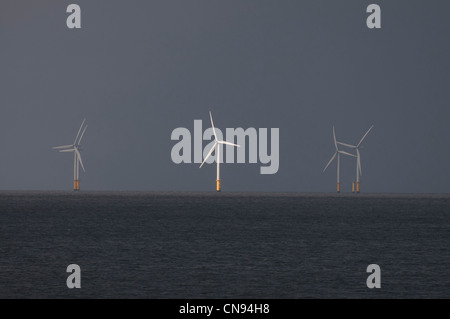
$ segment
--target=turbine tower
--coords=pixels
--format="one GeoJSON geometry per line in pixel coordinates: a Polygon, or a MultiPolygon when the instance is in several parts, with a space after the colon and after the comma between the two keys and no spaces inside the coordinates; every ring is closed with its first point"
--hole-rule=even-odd
{"type": "Polygon", "coordinates": [[[55,147],[52,148],[60,151],[58,152],[74,152],[74,191],[80,191],[79,168],[80,164],[84,172],[85,171],[80,152],[82,150],[80,146],[82,139],[87,128],[87,125],[85,126],[86,119],[84,119],[76,136],[74,143],[70,145],[67,145],[55,147]]]}
{"type": "MultiPolygon", "coordinates": [[[[374,126],[373,124],[369,129],[364,135],[356,146],[340,142],[336,142],[339,144],[356,150],[357,157],[356,162],[356,192],[359,193],[360,191],[360,176],[362,176],[361,162],[360,155],[360,151],[359,149],[362,143],[365,139],[374,126]]],[[[355,191],[355,183],[353,181],[352,189],[354,193],[355,191]]]]}
{"type": "Polygon", "coordinates": [[[353,157],[357,157],[356,156],[347,152],[339,150],[337,145],[338,143],[340,144],[342,143],[337,142],[336,139],[335,129],[333,125],[333,134],[335,149],[336,149],[335,152],[328,163],[325,167],[323,171],[324,172],[337,156],[337,191],[339,194],[340,190],[340,156],[341,154],[353,157]]]}
{"type": "Polygon", "coordinates": [[[217,146],[216,155],[217,171],[216,188],[217,192],[221,192],[220,168],[220,150],[221,144],[232,145],[230,146],[240,147],[239,145],[224,141],[218,140],[215,129],[211,112],[210,110],[210,118],[213,131],[215,139],[215,142],[213,146],[209,152],[200,166],[200,168],[202,167],[207,160],[211,155],[214,150],[217,146]]]}

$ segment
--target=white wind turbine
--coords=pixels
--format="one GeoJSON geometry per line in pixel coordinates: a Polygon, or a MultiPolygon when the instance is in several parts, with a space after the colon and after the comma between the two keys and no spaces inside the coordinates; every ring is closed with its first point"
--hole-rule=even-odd
{"type": "Polygon", "coordinates": [[[83,171],[85,171],[80,152],[81,149],[80,146],[82,139],[87,128],[88,125],[84,126],[86,119],[84,119],[76,136],[74,143],[70,145],[65,145],[63,146],[53,147],[53,149],[61,150],[58,152],[74,152],[74,190],[78,192],[80,188],[79,175],[79,165],[81,164],[83,171]]]}
{"type": "Polygon", "coordinates": [[[210,110],[210,117],[213,131],[215,139],[215,142],[213,146],[209,152],[200,166],[200,168],[202,167],[207,160],[211,155],[213,151],[217,148],[216,153],[217,173],[216,186],[217,192],[220,192],[221,188],[220,171],[220,150],[221,144],[232,145],[230,146],[240,147],[239,145],[224,141],[219,141],[217,137],[214,125],[212,115],[210,110]]]}
{"type": "MultiPolygon", "coordinates": [[[[356,146],[340,142],[336,142],[339,144],[350,148],[356,149],[357,157],[356,162],[356,192],[359,193],[360,191],[360,176],[362,176],[361,161],[360,156],[360,152],[359,150],[360,146],[367,136],[374,126],[373,124],[369,129],[364,135],[356,146]]],[[[353,182],[353,193],[355,190],[355,186],[353,182]]]]}
{"type": "Polygon", "coordinates": [[[324,172],[337,156],[337,192],[340,192],[340,156],[341,154],[353,157],[357,157],[355,155],[348,153],[344,151],[339,150],[337,144],[340,143],[336,141],[335,129],[333,125],[333,133],[334,143],[336,150],[335,152],[326,166],[323,171],[324,172]]]}

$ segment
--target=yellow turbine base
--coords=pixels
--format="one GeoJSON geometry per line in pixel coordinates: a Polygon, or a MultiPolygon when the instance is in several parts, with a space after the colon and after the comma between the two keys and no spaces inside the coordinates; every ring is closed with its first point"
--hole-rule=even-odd
{"type": "Polygon", "coordinates": [[[355,190],[355,182],[352,182],[352,191],[354,194],[355,190]]]}
{"type": "Polygon", "coordinates": [[[78,180],[74,180],[74,191],[79,191],[80,189],[80,181],[78,180]]]}
{"type": "Polygon", "coordinates": [[[340,190],[340,183],[337,183],[337,191],[339,194],[340,190]]]}
{"type": "Polygon", "coordinates": [[[216,180],[216,186],[217,192],[220,192],[221,190],[221,180],[216,180]]]}
{"type": "Polygon", "coordinates": [[[360,182],[357,182],[356,188],[356,192],[359,193],[360,191],[360,182]]]}

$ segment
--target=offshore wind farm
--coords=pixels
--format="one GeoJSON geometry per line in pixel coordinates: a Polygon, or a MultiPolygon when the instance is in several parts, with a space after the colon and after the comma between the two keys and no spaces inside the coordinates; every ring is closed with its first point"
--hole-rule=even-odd
{"type": "Polygon", "coordinates": [[[371,4],[352,1],[167,1],[80,0],[75,4],[51,1],[21,0],[0,3],[0,88],[0,298],[125,298],[149,299],[217,298],[268,299],[339,298],[450,298],[449,255],[450,228],[449,127],[450,39],[449,1],[430,4],[422,0],[401,0],[371,4]],[[72,285],[76,271],[79,267],[82,289],[72,285]]]}

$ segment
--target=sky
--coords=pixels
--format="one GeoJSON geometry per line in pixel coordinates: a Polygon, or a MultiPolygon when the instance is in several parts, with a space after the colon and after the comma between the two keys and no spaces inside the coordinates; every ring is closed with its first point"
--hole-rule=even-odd
{"type": "MultiPolygon", "coordinates": [[[[334,151],[332,128],[334,124],[338,140],[352,144],[356,144],[370,126],[375,125],[361,148],[362,173],[360,190],[367,193],[450,193],[449,101],[450,39],[449,2],[417,0],[377,1],[349,0],[338,1],[196,0],[98,0],[94,1],[2,0],[0,9],[0,190],[71,190],[73,183],[73,155],[55,152],[52,146],[71,144],[84,117],[88,126],[83,142],[82,154],[86,172],[81,174],[81,188],[85,190],[215,191],[216,167],[213,163],[199,169],[199,164],[174,164],[170,152],[177,141],[171,141],[171,131],[182,126],[193,132],[194,120],[203,120],[203,129],[209,127],[209,111],[213,112],[217,128],[279,128],[279,171],[271,175],[260,175],[260,164],[222,164],[221,177],[224,192],[334,192],[336,188],[336,164],[322,172],[334,151]],[[68,29],[66,8],[73,2],[81,7],[81,29],[68,29]],[[381,7],[381,29],[368,29],[366,8],[373,2],[381,7]]],[[[355,160],[344,157],[341,162],[342,191],[349,192],[355,176],[355,160]]]]}

